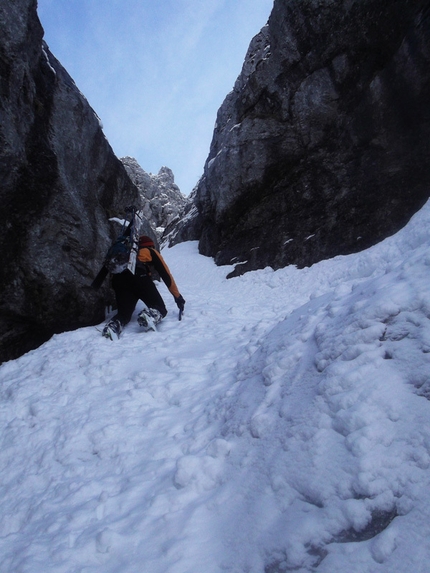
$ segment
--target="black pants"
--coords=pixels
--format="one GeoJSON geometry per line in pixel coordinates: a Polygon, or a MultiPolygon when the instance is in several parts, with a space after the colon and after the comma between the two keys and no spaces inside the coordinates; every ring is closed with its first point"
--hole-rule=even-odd
{"type": "Polygon", "coordinates": [[[135,276],[128,269],[123,272],[118,274],[114,274],[112,278],[112,286],[115,292],[118,310],[113,319],[119,319],[124,326],[129,322],[139,299],[143,301],[147,307],[159,310],[163,317],[168,313],[163,300],[150,276],[135,276]]]}

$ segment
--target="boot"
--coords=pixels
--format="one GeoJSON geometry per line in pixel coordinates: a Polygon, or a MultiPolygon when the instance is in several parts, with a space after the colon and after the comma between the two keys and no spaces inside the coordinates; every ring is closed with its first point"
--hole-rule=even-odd
{"type": "Polygon", "coordinates": [[[121,333],[123,329],[123,327],[121,323],[118,319],[111,319],[105,326],[102,332],[103,336],[112,340],[115,338],[119,339],[121,333]]]}
{"type": "Polygon", "coordinates": [[[163,318],[161,312],[155,309],[151,308],[144,308],[138,316],[137,320],[139,325],[142,327],[145,332],[152,330],[156,331],[156,326],[163,318]]]}

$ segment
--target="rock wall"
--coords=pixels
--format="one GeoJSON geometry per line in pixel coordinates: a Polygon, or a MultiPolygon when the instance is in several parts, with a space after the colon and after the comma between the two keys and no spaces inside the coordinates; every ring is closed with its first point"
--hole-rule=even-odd
{"type": "Polygon", "coordinates": [[[98,118],[71,78],[43,42],[43,30],[37,17],[36,0],[15,0],[9,3],[2,0],[0,6],[0,217],[1,224],[0,245],[2,260],[0,267],[0,361],[14,358],[44,342],[54,333],[103,321],[105,305],[110,297],[108,281],[99,292],[92,291],[90,284],[100,268],[107,249],[116,230],[108,218],[122,213],[125,206],[139,200],[137,189],[130,180],[121,162],[117,159],[103,134],[98,118]]]}
{"type": "Polygon", "coordinates": [[[143,213],[152,227],[155,233],[161,238],[165,228],[175,219],[176,219],[190,201],[181,193],[179,187],[175,184],[173,171],[167,167],[161,167],[158,174],[147,173],[139,164],[136,159],[129,157],[120,158],[131,180],[137,187],[141,197],[143,208],[143,213]]]}
{"type": "MultiPolygon", "coordinates": [[[[195,197],[202,253],[214,257],[218,264],[238,263],[233,275],[268,265],[277,268],[290,264],[306,266],[322,259],[367,248],[400,229],[430,196],[430,113],[430,2],[419,0],[276,0],[268,23],[250,44],[241,75],[219,110],[211,148],[195,197]]],[[[192,230],[196,222],[195,216],[188,226],[192,230]]]]}

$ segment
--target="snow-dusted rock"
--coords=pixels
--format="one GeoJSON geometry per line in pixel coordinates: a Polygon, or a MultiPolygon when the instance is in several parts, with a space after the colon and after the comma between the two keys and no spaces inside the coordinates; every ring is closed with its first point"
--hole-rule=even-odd
{"type": "Polygon", "coordinates": [[[129,176],[138,189],[142,200],[143,210],[144,215],[148,220],[153,228],[160,237],[165,228],[174,220],[190,201],[181,193],[179,187],[175,184],[173,172],[167,167],[161,167],[158,174],[147,173],[139,164],[136,159],[129,157],[123,157],[121,160],[129,176]]]}

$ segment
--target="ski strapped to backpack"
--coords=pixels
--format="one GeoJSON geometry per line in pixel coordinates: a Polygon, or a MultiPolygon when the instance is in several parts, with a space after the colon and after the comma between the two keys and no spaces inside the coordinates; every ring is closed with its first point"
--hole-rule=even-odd
{"type": "Polygon", "coordinates": [[[94,280],[91,286],[97,290],[103,283],[109,272],[115,274],[123,272],[127,268],[134,274],[136,264],[138,248],[139,233],[142,220],[142,213],[134,207],[130,207],[126,209],[126,217],[123,223],[121,233],[109,249],[106,255],[102,268],[94,280]]]}

